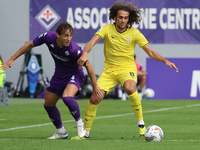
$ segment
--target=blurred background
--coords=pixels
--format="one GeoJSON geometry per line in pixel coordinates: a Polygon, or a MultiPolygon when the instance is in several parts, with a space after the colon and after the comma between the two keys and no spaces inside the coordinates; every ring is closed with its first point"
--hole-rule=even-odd
{"type": "MultiPolygon", "coordinates": [[[[179,69],[178,76],[173,69],[168,71],[166,66],[161,63],[149,60],[147,55],[137,44],[135,52],[137,56],[137,60],[147,71],[147,87],[155,89],[155,98],[160,99],[200,99],[200,73],[199,75],[200,67],[200,3],[195,0],[134,0],[138,6],[144,13],[144,18],[140,25],[134,26],[140,30],[145,36],[149,42],[150,47],[159,53],[164,57],[174,61],[179,69]]],[[[100,1],[92,0],[88,1],[88,0],[36,0],[0,0],[0,53],[4,61],[6,61],[24,44],[42,33],[49,31],[55,31],[59,23],[64,20],[69,21],[75,29],[73,40],[79,44],[83,49],[85,45],[92,37],[97,30],[104,24],[113,22],[108,20],[109,7],[113,4],[114,0],[104,0],[100,1]]],[[[46,45],[43,45],[32,49],[31,53],[41,55],[41,60],[43,72],[43,77],[50,79],[54,71],[54,63],[46,45]]],[[[16,89],[20,76],[20,71],[26,71],[25,60],[25,54],[15,61],[14,67],[6,69],[6,81],[12,83],[12,87],[16,89]]],[[[89,59],[94,68],[96,75],[100,75],[103,70],[104,55],[103,54],[103,43],[98,43],[89,54],[89,59]]],[[[24,76],[23,91],[28,87],[27,75],[24,76]]]]}

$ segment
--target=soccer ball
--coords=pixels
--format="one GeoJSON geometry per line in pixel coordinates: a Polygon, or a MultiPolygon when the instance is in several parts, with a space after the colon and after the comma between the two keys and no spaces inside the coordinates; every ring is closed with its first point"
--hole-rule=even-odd
{"type": "Polygon", "coordinates": [[[164,134],[163,130],[158,126],[156,125],[152,125],[148,127],[145,131],[144,138],[145,136],[146,141],[161,142],[159,141],[163,140],[164,134]]]}
{"type": "Polygon", "coordinates": [[[147,88],[144,93],[145,97],[148,99],[149,98],[150,99],[154,97],[155,93],[153,89],[149,88],[147,88]]]}

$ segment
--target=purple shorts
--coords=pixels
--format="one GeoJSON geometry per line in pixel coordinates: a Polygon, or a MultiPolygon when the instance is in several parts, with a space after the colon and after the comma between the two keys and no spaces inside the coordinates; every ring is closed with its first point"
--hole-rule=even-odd
{"type": "Polygon", "coordinates": [[[63,92],[67,85],[70,84],[74,84],[79,89],[80,89],[83,82],[85,78],[84,73],[82,72],[74,72],[72,73],[64,74],[60,75],[62,74],[57,74],[55,73],[52,78],[49,85],[46,89],[48,91],[56,94],[61,97],[62,97],[63,92]]]}

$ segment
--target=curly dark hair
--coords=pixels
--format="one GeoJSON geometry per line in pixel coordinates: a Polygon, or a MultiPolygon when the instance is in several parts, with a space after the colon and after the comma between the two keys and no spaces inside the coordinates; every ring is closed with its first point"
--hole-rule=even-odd
{"type": "Polygon", "coordinates": [[[67,23],[69,22],[64,21],[60,23],[56,30],[56,32],[60,35],[61,35],[63,31],[68,30],[72,31],[71,32],[72,35],[74,32],[74,30],[72,26],[70,25],[72,24],[67,23]]]}
{"type": "Polygon", "coordinates": [[[125,0],[122,1],[118,0],[115,3],[114,1],[114,5],[110,8],[109,18],[110,20],[113,19],[114,21],[114,17],[117,17],[117,12],[120,10],[128,11],[129,13],[129,17],[128,26],[131,27],[134,23],[139,24],[139,23],[141,20],[142,19],[141,10],[138,9],[133,2],[128,2],[125,0]]]}

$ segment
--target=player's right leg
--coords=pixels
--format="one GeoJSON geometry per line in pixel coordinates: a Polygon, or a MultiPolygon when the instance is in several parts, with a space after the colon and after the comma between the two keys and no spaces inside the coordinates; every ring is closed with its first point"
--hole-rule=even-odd
{"type": "Polygon", "coordinates": [[[95,118],[97,110],[98,105],[101,100],[101,98],[100,100],[94,92],[93,93],[90,100],[87,105],[85,115],[85,120],[84,120],[86,132],[85,136],[81,138],[78,136],[72,137],[71,140],[85,140],[89,139],[90,135],[90,131],[92,126],[92,124],[95,118]]]}
{"type": "Polygon", "coordinates": [[[145,125],[143,119],[143,115],[141,101],[139,95],[137,91],[133,92],[135,93],[129,95],[131,106],[135,113],[138,123],[139,134],[140,136],[144,136],[145,128],[146,130],[145,125]]]}
{"type": "Polygon", "coordinates": [[[48,138],[49,139],[63,139],[68,137],[68,134],[63,125],[61,120],[61,116],[59,111],[56,106],[57,101],[59,100],[59,96],[56,94],[52,92],[50,92],[46,90],[45,93],[45,100],[44,107],[48,114],[50,119],[56,128],[58,130],[53,134],[54,135],[48,138]]]}
{"type": "Polygon", "coordinates": [[[124,72],[124,76],[122,76],[121,81],[122,84],[129,97],[131,105],[132,108],[136,116],[138,123],[139,131],[139,135],[142,136],[144,135],[145,129],[145,125],[143,119],[143,115],[141,102],[140,97],[136,89],[137,77],[136,75],[135,77],[136,71],[134,70],[133,69],[131,73],[131,70],[129,74],[129,72],[125,73],[124,72]],[[132,77],[131,75],[132,73],[132,77]],[[126,82],[123,82],[124,81],[126,82]]]}

